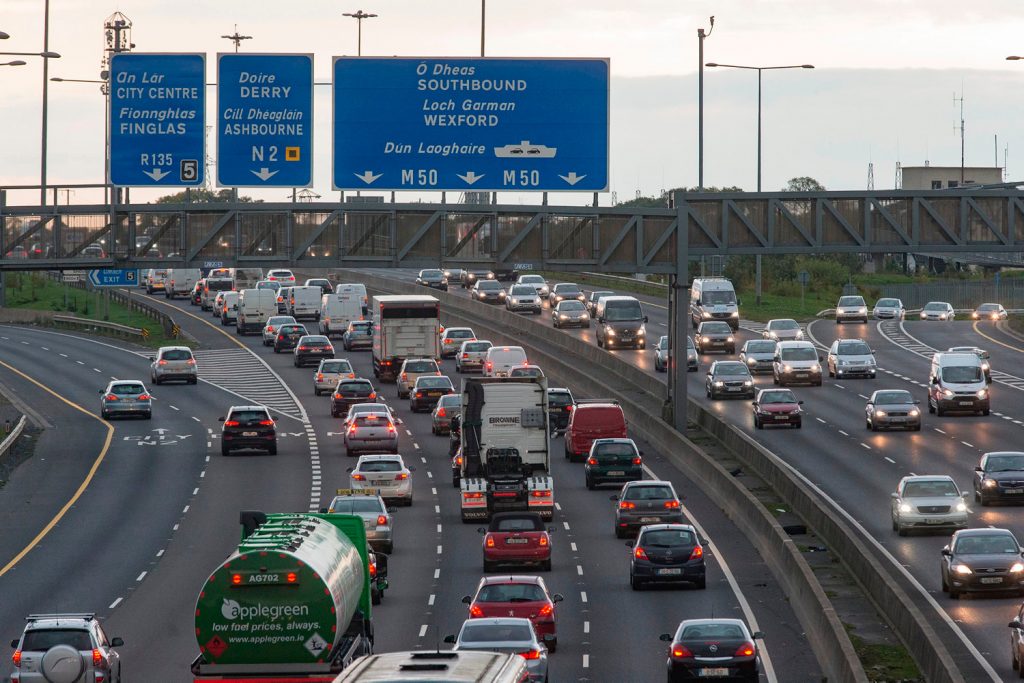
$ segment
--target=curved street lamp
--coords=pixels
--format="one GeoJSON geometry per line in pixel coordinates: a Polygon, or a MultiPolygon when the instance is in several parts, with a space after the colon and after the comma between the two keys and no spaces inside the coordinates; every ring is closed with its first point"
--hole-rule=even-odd
{"type": "Polygon", "coordinates": [[[14,60],[12,61],[0,63],[0,66],[21,66],[26,64],[26,62],[22,60],[14,60]]]}

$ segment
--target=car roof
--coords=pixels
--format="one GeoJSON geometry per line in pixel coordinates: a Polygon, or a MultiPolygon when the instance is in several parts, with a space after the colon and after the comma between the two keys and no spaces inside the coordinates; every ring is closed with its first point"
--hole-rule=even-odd
{"type": "Polygon", "coordinates": [[[545,587],[545,583],[541,577],[534,575],[510,575],[506,574],[504,575],[488,576],[482,577],[478,587],[482,587],[486,585],[519,584],[533,584],[545,587]]]}
{"type": "Polygon", "coordinates": [[[269,412],[269,410],[266,406],[258,405],[238,405],[229,407],[229,411],[254,410],[260,410],[269,412]]]}
{"type": "Polygon", "coordinates": [[[141,385],[145,383],[141,380],[133,380],[113,380],[109,382],[109,386],[132,385],[141,385]]]}
{"type": "Polygon", "coordinates": [[[885,393],[894,393],[898,392],[910,395],[911,399],[913,398],[909,391],[904,389],[879,389],[881,390],[876,390],[872,393],[871,398],[878,394],[885,393]]]}
{"type": "Polygon", "coordinates": [[[1014,538],[1014,535],[1011,530],[1003,528],[983,527],[979,528],[962,529],[955,532],[954,537],[994,535],[1008,535],[1014,538]]]}
{"type": "Polygon", "coordinates": [[[594,444],[605,443],[609,444],[616,443],[624,443],[636,446],[635,443],[631,438],[623,438],[619,437],[615,438],[612,438],[604,438],[594,439],[592,443],[594,444]]]}
{"type": "Polygon", "coordinates": [[[158,353],[162,353],[166,351],[177,350],[183,350],[191,352],[193,350],[187,346],[163,346],[158,349],[158,353]]]}
{"type": "Polygon", "coordinates": [[[700,618],[696,619],[688,619],[681,621],[677,629],[677,633],[681,631],[688,626],[711,625],[720,624],[736,625],[742,627],[748,634],[749,632],[746,623],[739,619],[727,618],[700,618]]]}
{"type": "Polygon", "coordinates": [[[778,346],[777,347],[780,351],[787,348],[809,348],[814,349],[814,345],[809,341],[787,340],[778,342],[778,346]]]}
{"type": "Polygon", "coordinates": [[[626,482],[623,488],[624,491],[627,488],[635,488],[653,486],[666,486],[674,488],[671,482],[666,480],[649,479],[645,480],[637,480],[626,482]]]}
{"type": "Polygon", "coordinates": [[[642,531],[677,530],[683,530],[688,531],[697,535],[697,530],[693,525],[680,523],[666,523],[662,524],[655,524],[645,525],[642,527],[642,531]]]}
{"type": "Polygon", "coordinates": [[[444,332],[446,334],[453,331],[466,331],[473,332],[472,328],[468,327],[447,327],[444,332]]]}
{"type": "Polygon", "coordinates": [[[404,460],[400,454],[376,454],[372,455],[362,455],[357,459],[357,465],[363,462],[380,461],[391,461],[404,462],[404,460]]]}
{"type": "Polygon", "coordinates": [[[917,482],[940,481],[945,482],[947,481],[952,482],[953,480],[951,476],[947,475],[910,475],[903,477],[902,481],[907,483],[912,482],[917,482]]]}

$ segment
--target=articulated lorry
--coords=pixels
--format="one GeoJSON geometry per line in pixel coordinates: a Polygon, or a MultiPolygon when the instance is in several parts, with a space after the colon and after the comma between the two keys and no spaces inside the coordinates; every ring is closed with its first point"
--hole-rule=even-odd
{"type": "Polygon", "coordinates": [[[241,543],[210,575],[198,596],[195,611],[195,633],[200,653],[191,666],[194,683],[242,681],[249,683],[329,683],[357,657],[372,653],[374,636],[371,605],[372,567],[381,568],[381,556],[371,565],[362,518],[353,515],[300,513],[267,514],[251,511],[241,513],[243,536],[241,543]]]}
{"type": "Polygon", "coordinates": [[[504,378],[465,378],[463,385],[461,421],[461,464],[460,469],[461,513],[462,521],[489,520],[492,514],[505,511],[536,511],[546,520],[552,519],[554,504],[553,479],[550,468],[547,381],[545,377],[526,377],[504,378]]]}
{"type": "Polygon", "coordinates": [[[394,382],[403,361],[410,358],[427,358],[440,360],[440,341],[439,300],[433,296],[419,295],[379,295],[372,298],[373,332],[373,375],[383,382],[394,382]]]}

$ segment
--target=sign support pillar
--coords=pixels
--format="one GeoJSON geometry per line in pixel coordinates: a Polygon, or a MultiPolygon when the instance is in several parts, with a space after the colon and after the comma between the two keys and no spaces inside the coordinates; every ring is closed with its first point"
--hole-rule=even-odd
{"type": "Polygon", "coordinates": [[[685,436],[687,429],[688,396],[687,387],[687,333],[686,324],[689,317],[687,293],[689,289],[688,266],[688,215],[682,202],[677,207],[676,247],[675,251],[676,267],[670,290],[672,298],[669,307],[670,352],[669,356],[670,402],[672,427],[685,436]]]}

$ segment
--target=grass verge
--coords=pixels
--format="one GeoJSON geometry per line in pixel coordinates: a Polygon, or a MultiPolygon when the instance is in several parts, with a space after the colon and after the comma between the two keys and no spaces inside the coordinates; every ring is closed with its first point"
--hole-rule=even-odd
{"type": "Polygon", "coordinates": [[[916,664],[907,651],[902,645],[894,645],[882,643],[868,643],[852,631],[852,626],[846,625],[852,643],[864,668],[865,672],[872,681],[920,681],[924,680],[916,664]]]}

